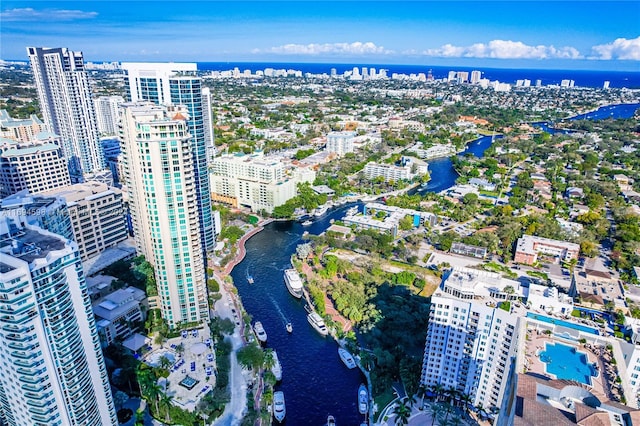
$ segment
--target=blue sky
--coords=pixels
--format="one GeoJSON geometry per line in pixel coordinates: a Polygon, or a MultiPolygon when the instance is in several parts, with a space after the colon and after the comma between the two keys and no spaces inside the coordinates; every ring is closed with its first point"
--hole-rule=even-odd
{"type": "Polygon", "coordinates": [[[77,2],[3,0],[0,9],[0,59],[26,59],[26,46],[63,47],[83,51],[86,61],[236,61],[413,64],[542,68],[629,70],[640,72],[640,1],[495,1],[420,1],[398,2],[356,1],[303,2],[285,1],[150,1],[88,0],[77,2]]]}

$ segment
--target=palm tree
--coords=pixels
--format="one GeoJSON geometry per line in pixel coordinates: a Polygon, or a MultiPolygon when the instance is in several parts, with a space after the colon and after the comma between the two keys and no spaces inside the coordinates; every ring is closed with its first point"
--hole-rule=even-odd
{"type": "Polygon", "coordinates": [[[455,415],[451,417],[448,422],[447,425],[452,426],[460,426],[464,425],[464,422],[460,416],[456,415],[455,415]]]}
{"type": "Polygon", "coordinates": [[[275,364],[275,362],[272,349],[267,349],[264,355],[263,362],[263,368],[266,370],[271,370],[275,364]]]}
{"type": "Polygon", "coordinates": [[[427,412],[430,416],[432,420],[432,426],[434,425],[436,420],[444,413],[444,409],[440,404],[436,403],[430,403],[427,409],[427,412]]]}
{"type": "Polygon", "coordinates": [[[473,398],[468,394],[464,393],[460,393],[460,397],[459,398],[462,404],[462,407],[465,413],[468,415],[473,402],[473,398]]]}
{"type": "Polygon", "coordinates": [[[439,383],[432,386],[431,387],[432,392],[436,395],[435,396],[436,401],[439,401],[443,394],[444,394],[445,388],[439,383]]]}
{"type": "Polygon", "coordinates": [[[411,415],[413,401],[411,398],[405,397],[397,403],[394,408],[393,412],[396,416],[395,423],[397,425],[404,425],[408,424],[409,419],[411,415]]]}
{"type": "Polygon", "coordinates": [[[168,395],[165,393],[160,393],[159,398],[161,405],[166,409],[165,414],[165,419],[166,423],[171,423],[171,415],[170,411],[172,404],[173,396],[168,395]]]}
{"type": "Polygon", "coordinates": [[[418,409],[423,410],[424,408],[424,399],[426,395],[427,391],[427,389],[425,385],[424,384],[420,384],[418,388],[416,393],[416,397],[421,399],[421,402],[418,409]]]}
{"type": "Polygon", "coordinates": [[[450,404],[455,406],[455,401],[458,397],[459,393],[457,389],[453,386],[451,386],[446,389],[444,393],[445,393],[450,404]]]}
{"type": "Polygon", "coordinates": [[[162,393],[162,389],[156,382],[152,382],[145,388],[145,397],[149,400],[153,400],[155,404],[155,410],[156,414],[159,414],[159,398],[162,393]]]}
{"type": "Polygon", "coordinates": [[[479,404],[474,407],[474,408],[480,418],[483,419],[487,417],[488,413],[488,411],[481,405],[479,404]]]}
{"type": "Polygon", "coordinates": [[[163,355],[163,356],[160,357],[159,362],[160,368],[165,369],[163,370],[168,370],[172,363],[169,359],[168,357],[163,355]]]}

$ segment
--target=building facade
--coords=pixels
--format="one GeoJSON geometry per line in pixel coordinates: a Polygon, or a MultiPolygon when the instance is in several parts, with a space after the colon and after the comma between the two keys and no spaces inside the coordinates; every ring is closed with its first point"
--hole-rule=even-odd
{"type": "Polygon", "coordinates": [[[27,189],[31,193],[38,193],[70,184],[70,176],[66,160],[63,155],[60,138],[53,134],[42,132],[29,142],[19,142],[9,139],[0,139],[0,197],[5,197],[27,189]]]}
{"type": "Polygon", "coordinates": [[[122,179],[128,193],[129,203],[137,250],[154,266],[162,316],[172,328],[182,322],[202,322],[210,319],[206,288],[205,263],[201,239],[196,187],[197,175],[192,152],[192,143],[187,124],[178,111],[173,117],[167,116],[167,108],[146,103],[124,104],[121,114],[122,166],[122,179]]]}
{"type": "Polygon", "coordinates": [[[355,132],[349,131],[344,131],[340,132],[331,132],[327,134],[326,152],[335,153],[339,156],[342,156],[347,153],[354,151],[354,144],[355,132]]]}
{"type": "Polygon", "coordinates": [[[95,106],[98,130],[102,135],[109,136],[117,135],[118,131],[118,106],[124,102],[124,98],[121,96],[117,96],[103,96],[97,97],[94,101],[95,106]]]}
{"type": "Polygon", "coordinates": [[[556,261],[562,261],[567,262],[573,259],[578,259],[580,248],[578,244],[546,238],[528,235],[523,235],[517,242],[514,262],[531,265],[537,262],[539,255],[552,258],[556,261]]]}
{"type": "Polygon", "coordinates": [[[31,142],[39,133],[47,130],[45,125],[34,113],[27,119],[16,119],[11,117],[6,110],[0,110],[0,137],[11,139],[22,142],[31,142]]]}
{"type": "Polygon", "coordinates": [[[501,309],[488,306],[488,300],[505,300],[519,298],[517,282],[503,279],[497,274],[465,268],[455,268],[443,282],[432,298],[422,372],[421,383],[429,388],[438,385],[448,388],[453,387],[457,390],[472,397],[472,405],[480,405],[486,409],[499,408],[505,391],[512,359],[516,355],[518,330],[520,318],[501,309]],[[517,291],[513,294],[504,290],[511,284],[517,291]]]}
{"type": "Polygon", "coordinates": [[[101,426],[118,424],[109,382],[80,260],[76,253],[75,243],[36,227],[21,224],[16,218],[3,217],[0,226],[0,284],[3,296],[0,300],[0,310],[5,313],[0,318],[0,335],[3,343],[0,347],[2,366],[0,373],[0,417],[5,425],[84,425],[101,426]]]}
{"type": "Polygon", "coordinates": [[[96,319],[97,328],[102,346],[105,347],[113,343],[118,339],[125,339],[133,334],[136,323],[146,320],[143,311],[143,307],[145,310],[146,294],[141,290],[134,287],[127,287],[115,291],[94,302],[93,309],[96,319]]]}
{"type": "Polygon", "coordinates": [[[70,173],[80,179],[83,173],[95,173],[104,169],[104,159],[99,144],[99,135],[96,116],[87,74],[85,70],[82,53],[71,51],[66,48],[48,48],[28,47],[27,50],[37,90],[42,113],[49,130],[62,138],[62,148],[69,165],[70,173]]]}
{"type": "Polygon", "coordinates": [[[159,105],[185,106],[187,111],[182,113],[187,124],[191,139],[193,161],[195,168],[195,181],[197,193],[197,200],[201,225],[200,229],[202,241],[203,250],[212,250],[215,245],[215,237],[221,231],[215,229],[213,220],[208,169],[213,144],[213,132],[210,91],[203,89],[201,79],[195,75],[196,63],[123,63],[122,67],[127,74],[128,90],[127,94],[130,101],[149,101],[159,105]]]}
{"type": "Polygon", "coordinates": [[[262,210],[271,213],[275,207],[280,206],[297,194],[297,183],[312,182],[315,178],[315,172],[309,168],[302,167],[289,171],[285,170],[284,164],[277,159],[266,158],[261,151],[250,155],[240,154],[226,154],[215,158],[212,165],[210,178],[211,182],[212,198],[216,201],[222,202],[236,207],[245,206],[256,212],[262,210]]]}
{"type": "Polygon", "coordinates": [[[44,193],[45,196],[60,197],[66,201],[68,212],[74,232],[74,239],[77,244],[80,256],[83,261],[98,255],[108,248],[113,247],[128,237],[123,202],[122,191],[118,189],[99,182],[91,182],[81,183],[63,187],[44,193]]]}

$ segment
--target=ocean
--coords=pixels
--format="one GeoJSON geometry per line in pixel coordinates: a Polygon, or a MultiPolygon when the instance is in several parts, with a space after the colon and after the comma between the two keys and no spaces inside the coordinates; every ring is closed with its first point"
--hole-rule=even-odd
{"type": "Polygon", "coordinates": [[[226,70],[231,70],[237,67],[242,71],[248,69],[253,72],[267,68],[300,70],[304,73],[320,74],[324,73],[329,74],[334,67],[339,75],[355,67],[364,68],[386,69],[388,77],[394,73],[407,74],[428,73],[430,70],[435,79],[441,79],[447,77],[449,71],[465,71],[470,73],[473,69],[481,71],[482,77],[492,81],[497,80],[504,83],[515,84],[517,80],[528,79],[533,86],[538,79],[543,86],[552,85],[559,85],[563,79],[574,80],[574,87],[602,88],[605,81],[610,81],[610,88],[623,88],[636,89],[640,88],[640,72],[624,71],[578,70],[519,69],[493,68],[483,68],[413,65],[353,64],[301,63],[272,63],[250,62],[198,62],[198,69],[203,71],[226,70]]]}

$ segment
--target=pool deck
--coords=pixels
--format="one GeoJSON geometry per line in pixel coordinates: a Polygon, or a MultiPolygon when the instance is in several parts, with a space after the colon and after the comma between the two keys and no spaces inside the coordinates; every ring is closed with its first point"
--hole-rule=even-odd
{"type": "Polygon", "coordinates": [[[535,352],[541,352],[545,350],[546,343],[558,343],[573,347],[578,351],[586,354],[589,363],[596,363],[598,370],[598,377],[591,377],[591,386],[587,385],[592,393],[601,400],[606,400],[610,399],[611,392],[608,378],[602,372],[606,370],[609,363],[605,361],[605,357],[600,355],[599,350],[593,347],[589,348],[579,344],[577,342],[573,343],[567,340],[548,336],[535,330],[532,330],[527,333],[529,340],[526,341],[525,350],[525,372],[537,374],[555,379],[554,375],[547,373],[546,368],[546,363],[542,362],[535,352]]]}

